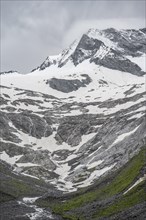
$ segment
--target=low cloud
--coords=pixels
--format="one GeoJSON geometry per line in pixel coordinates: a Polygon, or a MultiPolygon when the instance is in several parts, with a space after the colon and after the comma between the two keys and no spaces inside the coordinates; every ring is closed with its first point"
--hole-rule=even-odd
{"type": "Polygon", "coordinates": [[[2,2],[1,31],[1,71],[15,69],[21,72],[27,72],[38,65],[44,60],[46,56],[51,55],[58,54],[74,40],[79,37],[90,28],[104,29],[109,27],[122,28],[139,28],[145,26],[145,20],[144,1],[131,1],[133,0],[125,1],[93,1],[88,1],[8,1],[2,2]]]}
{"type": "Polygon", "coordinates": [[[119,19],[108,19],[90,20],[83,20],[75,22],[66,33],[63,40],[63,45],[66,46],[74,40],[81,37],[83,33],[87,32],[90,28],[94,28],[101,29],[111,28],[111,27],[119,30],[122,29],[139,29],[144,27],[145,25],[145,20],[141,18],[135,19],[137,18],[126,18],[122,19],[118,18],[119,19]]]}

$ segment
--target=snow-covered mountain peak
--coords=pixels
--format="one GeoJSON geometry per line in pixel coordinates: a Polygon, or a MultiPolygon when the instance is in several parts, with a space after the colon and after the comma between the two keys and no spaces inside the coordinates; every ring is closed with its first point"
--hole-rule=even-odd
{"type": "Polygon", "coordinates": [[[46,68],[51,66],[52,65],[57,65],[61,57],[61,54],[57,55],[48,56],[42,64],[36,68],[31,71],[32,72],[36,71],[37,70],[44,70],[46,68]]]}
{"type": "MultiPolygon", "coordinates": [[[[138,30],[118,30],[111,28],[103,30],[99,30],[94,28],[88,30],[88,32],[82,35],[81,39],[76,40],[66,49],[62,51],[63,52],[56,56],[50,56],[37,68],[34,70],[43,70],[51,66],[55,66],[61,68],[69,64],[73,65],[74,67],[78,65],[86,60],[89,60],[89,62],[95,62],[96,64],[105,66],[109,68],[116,69],[122,64],[115,65],[114,58],[117,64],[121,60],[126,63],[122,66],[127,66],[126,62],[131,67],[125,70],[120,68],[120,70],[132,73],[131,69],[135,68],[135,67],[131,61],[130,57],[138,57],[143,56],[146,52],[145,39],[146,37],[144,29],[138,30]],[[113,60],[112,61],[113,65],[109,65],[107,66],[103,60],[104,57],[106,57],[106,63],[112,56],[113,60]],[[98,62],[96,61],[98,57],[98,62]],[[102,60],[102,62],[99,61],[102,60]],[[108,56],[109,53],[109,58],[108,56]]],[[[140,72],[136,67],[136,74],[141,75],[137,71],[140,72]]]]}
{"type": "Polygon", "coordinates": [[[70,59],[71,61],[70,57],[71,59],[71,56],[74,52],[79,42],[79,40],[74,40],[76,41],[72,41],[74,42],[66,49],[62,51],[61,56],[59,62],[59,67],[61,67],[66,64],[70,59]]]}
{"type": "Polygon", "coordinates": [[[62,191],[74,191],[84,186],[90,186],[100,177],[124,165],[137,151],[137,147],[141,148],[145,134],[145,76],[145,36],[141,31],[127,30],[117,31],[114,29],[109,29],[101,31],[92,28],[88,33],[82,35],[81,39],[77,40],[61,53],[56,56],[50,56],[36,69],[32,72],[27,74],[1,74],[1,95],[0,99],[1,107],[0,127],[1,131],[1,159],[12,165],[14,170],[25,175],[31,175],[43,179],[62,191]]]}
{"type": "Polygon", "coordinates": [[[88,30],[87,35],[91,38],[97,39],[102,41],[104,44],[106,46],[110,48],[115,48],[113,49],[117,48],[117,43],[112,42],[107,36],[106,38],[106,35],[104,31],[103,29],[103,31],[98,29],[92,28],[93,29],[89,29],[89,32],[88,30]]]}

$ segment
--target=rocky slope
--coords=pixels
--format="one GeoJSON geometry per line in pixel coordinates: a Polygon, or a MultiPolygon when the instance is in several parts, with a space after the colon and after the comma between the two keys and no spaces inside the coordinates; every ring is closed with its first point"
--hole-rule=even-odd
{"type": "MultiPolygon", "coordinates": [[[[101,31],[95,29],[91,29],[86,33],[82,35],[81,39],[77,40],[68,48],[57,56],[48,57],[42,64],[30,73],[23,75],[13,71],[1,75],[1,95],[0,100],[1,106],[0,129],[1,143],[0,148],[1,156],[1,160],[11,165],[11,171],[13,175],[22,176],[44,182],[49,188],[53,189],[53,196],[58,195],[59,191],[63,193],[78,193],[86,187],[93,187],[96,183],[104,178],[108,178],[124,167],[136,155],[140,152],[145,144],[146,134],[146,128],[145,117],[146,115],[145,68],[146,38],[145,29],[137,30],[122,30],[108,29],[101,31]]],[[[91,204],[90,213],[100,203],[94,201],[95,204],[91,204]]],[[[128,184],[133,184],[138,180],[136,175],[128,184]]],[[[92,219],[91,215],[84,215],[83,219],[92,219]]],[[[84,213],[86,206],[75,213],[84,213]]],[[[66,217],[69,219],[76,219],[77,217],[66,217]]],[[[71,216],[73,212],[70,212],[66,215],[71,216]]],[[[139,178],[143,178],[143,172],[139,178]]],[[[97,220],[99,216],[95,213],[97,220]]],[[[120,190],[113,195],[121,192],[120,190]]]]}

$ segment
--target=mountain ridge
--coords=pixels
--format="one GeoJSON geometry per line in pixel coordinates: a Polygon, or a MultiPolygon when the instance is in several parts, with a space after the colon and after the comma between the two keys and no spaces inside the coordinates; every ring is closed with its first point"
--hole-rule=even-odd
{"type": "MultiPolygon", "coordinates": [[[[123,191],[135,184],[139,188],[135,193],[141,196],[141,182],[137,184],[137,180],[143,177],[144,164],[139,162],[139,155],[146,143],[146,134],[145,113],[146,105],[145,76],[146,72],[145,65],[145,42],[146,38],[145,29],[139,30],[124,30],[118,31],[114,29],[107,29],[102,31],[95,29],[91,29],[83,35],[80,40],[76,41],[59,55],[47,58],[40,66],[33,71],[27,74],[20,74],[13,72],[10,74],[1,74],[1,83],[0,87],[1,91],[0,101],[1,105],[0,118],[0,137],[1,144],[0,149],[1,161],[10,165],[12,174],[22,177],[31,178],[37,181],[42,181],[45,186],[52,189],[50,193],[46,191],[46,199],[51,195],[51,206],[49,206],[47,199],[47,207],[50,207],[56,213],[61,215],[63,219],[78,219],[77,215],[72,217],[72,213],[71,208],[61,205],[63,212],[58,210],[57,201],[54,209],[53,199],[60,197],[59,207],[63,200],[64,195],[69,196],[69,204],[75,203],[72,208],[78,214],[77,205],[80,201],[80,197],[76,196],[82,192],[94,188],[99,181],[107,178],[112,185],[110,176],[117,175],[118,170],[124,170],[124,167],[129,167],[127,172],[132,172],[128,164],[132,163],[135,168],[135,163],[139,163],[139,169],[136,174],[134,173],[129,182],[113,194],[114,198],[109,195],[109,201],[116,203],[114,199],[123,198],[118,200],[121,203],[125,197],[120,197],[123,191]],[[129,162],[133,160],[137,162],[129,162]],[[75,202],[71,197],[75,198],[75,202]]],[[[86,204],[78,208],[83,214],[83,219],[94,219],[93,215],[85,214],[86,204]]],[[[90,212],[94,206],[101,208],[98,203],[92,204],[89,199],[90,212]]],[[[105,199],[101,204],[109,204],[110,209],[109,213],[111,213],[112,203],[105,199]]],[[[98,213],[94,213],[96,218],[99,219],[98,213]]],[[[6,176],[1,174],[6,182],[6,176]]],[[[121,185],[116,180],[114,184],[121,185]]],[[[45,202],[42,197],[40,202],[45,202]]],[[[36,219],[41,219],[41,217],[36,217],[36,219]]],[[[46,190],[42,188],[43,193],[46,190]]],[[[131,193],[132,189],[128,191],[131,193]]]]}
{"type": "MultiPolygon", "coordinates": [[[[77,40],[72,43],[70,47],[57,56],[53,56],[47,57],[47,59],[38,67],[34,70],[38,69],[42,70],[51,65],[57,65],[58,63],[58,67],[63,67],[64,63],[68,62],[68,59],[71,59],[73,61],[74,65],[79,65],[77,64],[75,62],[76,53],[75,55],[74,53],[76,51],[80,52],[80,45],[81,47],[83,46],[85,40],[85,47],[84,49],[89,51],[90,50],[94,49],[93,54],[91,51],[91,55],[95,54],[99,48],[98,47],[96,51],[95,42],[96,41],[97,41],[105,47],[109,48],[113,50],[116,49],[122,55],[126,53],[126,55],[139,56],[141,50],[145,52],[146,51],[145,44],[143,37],[142,37],[145,33],[145,29],[141,29],[137,30],[130,29],[117,31],[116,29],[110,28],[111,29],[106,29],[102,31],[101,31],[97,29],[89,29],[85,35],[84,33],[80,40],[77,41],[77,40]],[[69,56],[62,63],[62,57],[69,54],[69,56]],[[128,49],[128,43],[130,47],[130,46],[131,42],[136,44],[135,45],[131,45],[133,47],[128,49]],[[70,55],[70,49],[72,53],[72,49],[73,50],[73,54],[70,55]],[[88,39],[88,44],[87,41],[87,37],[88,39]],[[142,40],[141,44],[140,40],[142,40]],[[135,53],[136,51],[137,55],[135,53]],[[101,41],[98,40],[100,39],[101,41]]],[[[90,58],[90,54],[89,53],[86,58],[90,58]]]]}

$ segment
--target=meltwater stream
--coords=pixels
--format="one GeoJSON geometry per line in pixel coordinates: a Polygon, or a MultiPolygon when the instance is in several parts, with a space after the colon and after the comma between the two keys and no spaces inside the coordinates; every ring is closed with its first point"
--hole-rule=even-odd
{"type": "Polygon", "coordinates": [[[22,200],[18,201],[19,206],[20,205],[24,205],[28,207],[33,209],[35,211],[27,214],[25,215],[31,220],[50,220],[57,219],[52,215],[51,211],[47,210],[46,210],[42,208],[37,207],[34,203],[39,197],[35,197],[31,198],[27,197],[24,197],[22,200]]]}

